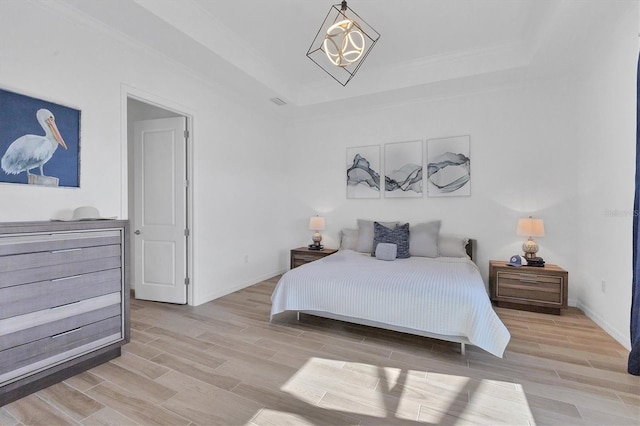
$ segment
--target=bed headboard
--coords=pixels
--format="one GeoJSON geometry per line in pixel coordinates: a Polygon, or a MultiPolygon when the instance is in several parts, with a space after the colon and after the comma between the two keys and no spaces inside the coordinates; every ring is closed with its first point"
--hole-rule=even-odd
{"type": "Polygon", "coordinates": [[[474,239],[469,239],[467,244],[465,247],[467,255],[471,258],[471,260],[475,262],[475,256],[477,241],[474,239]]]}

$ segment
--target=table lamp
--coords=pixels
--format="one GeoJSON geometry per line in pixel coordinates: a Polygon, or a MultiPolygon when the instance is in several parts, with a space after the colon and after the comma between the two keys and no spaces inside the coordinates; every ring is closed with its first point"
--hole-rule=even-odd
{"type": "Polygon", "coordinates": [[[531,259],[536,258],[536,254],[539,248],[538,244],[534,241],[532,237],[540,237],[544,236],[544,225],[542,219],[535,219],[530,216],[527,218],[522,218],[518,220],[517,227],[517,236],[527,236],[528,240],[523,243],[522,249],[525,254],[525,259],[531,259]]]}
{"type": "Polygon", "coordinates": [[[310,218],[309,223],[309,229],[315,231],[312,237],[313,244],[308,247],[311,249],[319,250],[324,247],[320,244],[322,237],[319,231],[325,229],[325,221],[324,217],[316,216],[310,218]]]}

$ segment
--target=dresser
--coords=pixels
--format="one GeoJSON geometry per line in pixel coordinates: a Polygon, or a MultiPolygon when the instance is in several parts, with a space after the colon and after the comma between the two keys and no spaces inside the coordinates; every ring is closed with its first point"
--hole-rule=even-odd
{"type": "Polygon", "coordinates": [[[489,283],[491,299],[496,306],[534,311],[560,315],[562,309],[567,307],[568,287],[568,272],[557,265],[547,264],[543,267],[536,267],[524,266],[518,267],[508,266],[507,262],[501,261],[490,261],[489,276],[489,283]]]}
{"type": "Polygon", "coordinates": [[[293,269],[304,264],[309,263],[322,258],[329,255],[333,254],[339,250],[335,249],[329,249],[327,248],[319,250],[312,250],[307,247],[299,247],[291,250],[290,255],[290,269],[293,269]]]}
{"type": "Polygon", "coordinates": [[[129,226],[127,221],[113,220],[96,221],[0,223],[0,406],[119,356],[121,346],[129,341],[129,226]]]}

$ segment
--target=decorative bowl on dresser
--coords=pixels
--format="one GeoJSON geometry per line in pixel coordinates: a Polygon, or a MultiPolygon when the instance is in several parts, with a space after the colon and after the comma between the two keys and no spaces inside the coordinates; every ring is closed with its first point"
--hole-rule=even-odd
{"type": "Polygon", "coordinates": [[[490,261],[489,276],[489,283],[491,299],[496,306],[526,310],[561,315],[561,309],[567,308],[568,286],[568,272],[556,265],[547,264],[543,267],[522,266],[518,267],[510,266],[505,261],[490,261]]]}
{"type": "Polygon", "coordinates": [[[117,220],[96,220],[67,222],[21,222],[0,224],[0,402],[1,406],[119,356],[123,345],[129,341],[129,221],[117,220]]]}
{"type": "Polygon", "coordinates": [[[335,253],[339,250],[325,248],[318,250],[313,250],[306,247],[299,247],[291,250],[290,255],[290,269],[293,269],[304,264],[309,263],[327,256],[335,253]]]}

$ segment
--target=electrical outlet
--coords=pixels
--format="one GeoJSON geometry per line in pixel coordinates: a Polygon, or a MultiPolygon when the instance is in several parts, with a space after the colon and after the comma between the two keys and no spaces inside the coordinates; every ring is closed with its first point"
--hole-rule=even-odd
{"type": "Polygon", "coordinates": [[[606,292],[606,282],[607,281],[603,280],[601,282],[601,292],[604,293],[606,292]]]}
{"type": "Polygon", "coordinates": [[[247,264],[249,263],[249,258],[248,254],[245,254],[244,257],[244,263],[247,264]]]}

